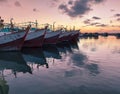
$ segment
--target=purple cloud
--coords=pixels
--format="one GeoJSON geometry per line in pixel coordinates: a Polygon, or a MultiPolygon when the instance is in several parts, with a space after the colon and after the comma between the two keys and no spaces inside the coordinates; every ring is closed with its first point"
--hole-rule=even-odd
{"type": "Polygon", "coordinates": [[[35,8],[33,8],[33,12],[38,12],[39,10],[35,8]]]}
{"type": "Polygon", "coordinates": [[[51,0],[54,2],[59,2],[59,0],[51,0]]]}
{"type": "Polygon", "coordinates": [[[109,11],[113,12],[116,10],[112,9],[109,11]]]}
{"type": "Polygon", "coordinates": [[[8,0],[0,0],[0,2],[6,2],[8,0]]]}
{"type": "Polygon", "coordinates": [[[72,5],[74,2],[71,0],[67,2],[69,3],[68,4],[72,5]]]}
{"type": "Polygon", "coordinates": [[[85,24],[90,24],[91,22],[91,20],[89,19],[87,19],[82,22],[85,24]]]}
{"type": "Polygon", "coordinates": [[[120,21],[120,18],[117,18],[117,21],[120,21]]]}
{"type": "Polygon", "coordinates": [[[7,0],[0,0],[0,5],[8,3],[7,2],[7,0]]]}
{"type": "Polygon", "coordinates": [[[21,5],[19,1],[15,1],[14,5],[17,7],[21,7],[21,5]]]}
{"type": "Polygon", "coordinates": [[[82,16],[87,13],[91,11],[92,10],[91,6],[94,4],[98,4],[106,0],[74,0],[76,1],[69,0],[67,4],[63,4],[63,3],[59,5],[58,9],[63,10],[61,11],[69,16],[75,18],[73,17],[78,17],[82,16]]]}
{"type": "Polygon", "coordinates": [[[118,14],[115,14],[114,17],[120,17],[120,16],[119,12],[118,14]]]}
{"type": "Polygon", "coordinates": [[[105,1],[106,0],[90,0],[92,1],[97,4],[98,4],[105,1]]]}
{"type": "Polygon", "coordinates": [[[100,24],[102,23],[95,22],[93,23],[89,24],[92,26],[102,25],[100,24]]]}
{"type": "Polygon", "coordinates": [[[98,22],[92,22],[95,20],[87,19],[82,22],[88,26],[93,26],[100,27],[104,27],[109,26],[107,24],[103,24],[98,22]]]}
{"type": "Polygon", "coordinates": [[[93,15],[92,19],[98,20],[102,18],[94,16],[93,15]]]}
{"type": "Polygon", "coordinates": [[[56,7],[60,1],[61,0],[52,0],[50,1],[51,7],[56,7]]]}
{"type": "Polygon", "coordinates": [[[105,27],[109,25],[106,24],[100,24],[95,26],[99,27],[105,27]]]}

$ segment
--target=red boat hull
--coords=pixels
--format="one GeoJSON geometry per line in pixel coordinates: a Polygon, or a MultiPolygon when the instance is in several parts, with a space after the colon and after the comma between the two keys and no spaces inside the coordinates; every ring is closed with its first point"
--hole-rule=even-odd
{"type": "Polygon", "coordinates": [[[71,38],[71,33],[69,32],[65,32],[70,34],[63,35],[61,38],[60,36],[58,42],[60,42],[69,41],[71,38]]]}
{"type": "Polygon", "coordinates": [[[13,33],[6,35],[1,36],[0,39],[0,51],[17,51],[21,50],[22,47],[26,36],[27,36],[28,32],[30,28],[31,27],[27,27],[25,31],[21,31],[13,33]]]}
{"type": "Polygon", "coordinates": [[[59,36],[61,33],[61,31],[57,31],[55,32],[47,32],[45,36],[44,42],[45,46],[47,44],[56,44],[58,42],[59,36]]]}
{"type": "Polygon", "coordinates": [[[43,42],[44,38],[44,35],[43,35],[39,37],[34,39],[25,41],[23,47],[42,47],[43,42]]]}
{"type": "Polygon", "coordinates": [[[21,50],[22,45],[24,41],[24,38],[22,38],[8,43],[2,44],[0,44],[0,51],[16,51],[21,50]]]}
{"type": "Polygon", "coordinates": [[[79,32],[75,32],[77,33],[73,33],[71,37],[71,40],[76,41],[77,40],[79,36],[79,32]]]}
{"type": "Polygon", "coordinates": [[[44,39],[44,44],[56,44],[58,40],[59,36],[60,35],[56,35],[56,36],[44,39]]]}
{"type": "Polygon", "coordinates": [[[42,47],[44,39],[44,35],[45,37],[46,30],[37,30],[39,31],[30,32],[32,33],[28,34],[24,43],[23,47],[42,47]]]}

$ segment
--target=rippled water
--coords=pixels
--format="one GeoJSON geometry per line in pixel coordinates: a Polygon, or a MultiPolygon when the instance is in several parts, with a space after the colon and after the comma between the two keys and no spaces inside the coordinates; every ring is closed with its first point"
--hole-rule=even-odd
{"type": "Polygon", "coordinates": [[[120,39],[116,39],[115,37],[99,37],[99,39],[81,39],[76,43],[64,43],[63,45],[51,46],[44,47],[44,49],[43,50],[39,49],[23,49],[22,52],[0,52],[0,94],[120,94],[120,39]]]}

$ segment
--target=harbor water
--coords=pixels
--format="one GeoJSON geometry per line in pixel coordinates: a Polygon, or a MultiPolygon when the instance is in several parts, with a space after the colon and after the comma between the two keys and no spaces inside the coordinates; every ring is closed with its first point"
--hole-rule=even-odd
{"type": "Polygon", "coordinates": [[[46,46],[41,49],[39,48],[29,48],[24,49],[20,52],[0,52],[0,94],[120,94],[120,40],[113,36],[103,37],[100,36],[99,38],[82,38],[77,42],[76,43],[66,42],[62,44],[59,44],[55,46],[46,46]]]}

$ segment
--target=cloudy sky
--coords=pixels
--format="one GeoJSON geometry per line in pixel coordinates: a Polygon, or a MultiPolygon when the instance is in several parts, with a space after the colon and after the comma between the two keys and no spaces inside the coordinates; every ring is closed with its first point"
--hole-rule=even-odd
{"type": "Polygon", "coordinates": [[[14,22],[18,22],[33,21],[38,20],[39,24],[50,23],[48,24],[53,24],[53,22],[57,22],[55,24],[55,26],[62,25],[69,27],[67,28],[71,28],[75,25],[76,29],[81,29],[82,32],[120,32],[120,0],[0,0],[0,16],[6,21],[4,22],[9,22],[10,17],[11,18],[14,18],[14,22]]]}

